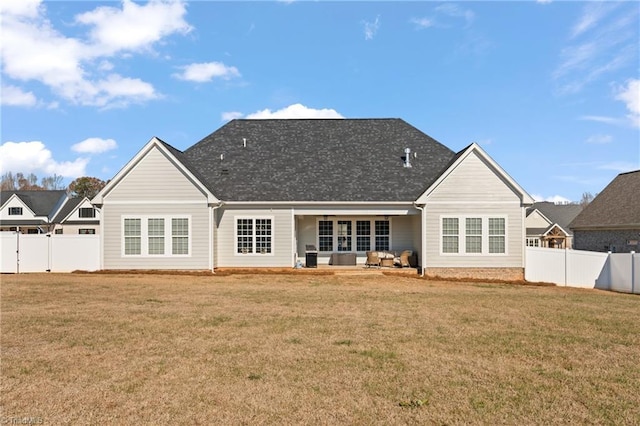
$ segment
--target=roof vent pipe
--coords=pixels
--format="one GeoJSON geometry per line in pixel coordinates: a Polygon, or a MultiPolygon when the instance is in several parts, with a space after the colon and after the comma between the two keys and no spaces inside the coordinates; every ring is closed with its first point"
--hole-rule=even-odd
{"type": "Polygon", "coordinates": [[[246,138],[243,138],[243,146],[245,149],[247,145],[247,141],[246,138]]]}
{"type": "Polygon", "coordinates": [[[412,167],[410,163],[410,159],[411,149],[407,147],[404,151],[405,153],[405,158],[404,167],[408,168],[412,167]]]}

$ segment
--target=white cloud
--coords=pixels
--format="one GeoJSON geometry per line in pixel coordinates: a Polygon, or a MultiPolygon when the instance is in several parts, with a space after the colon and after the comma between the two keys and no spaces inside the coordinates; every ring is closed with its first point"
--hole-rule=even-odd
{"type": "Polygon", "coordinates": [[[34,17],[38,16],[41,0],[3,0],[0,6],[0,10],[4,16],[12,15],[13,16],[30,17],[34,17]]]}
{"type": "Polygon", "coordinates": [[[548,4],[552,2],[554,0],[536,0],[537,3],[542,4],[548,4]]]}
{"type": "Polygon", "coordinates": [[[630,162],[618,161],[607,163],[597,166],[597,169],[604,170],[609,170],[614,171],[619,173],[631,171],[637,169],[638,165],[630,162]]]}
{"type": "Polygon", "coordinates": [[[627,116],[635,127],[640,127],[640,79],[632,79],[627,81],[627,86],[619,88],[615,99],[624,102],[629,112],[627,116]]]}
{"type": "Polygon", "coordinates": [[[599,21],[605,17],[609,12],[612,9],[611,4],[607,4],[603,2],[589,2],[584,6],[583,12],[578,21],[573,27],[571,33],[571,38],[576,37],[582,34],[597,25],[599,21]]]}
{"type": "Polygon", "coordinates": [[[134,51],[147,49],[164,37],[176,33],[186,34],[193,29],[184,19],[186,12],[186,5],[181,1],[151,1],[143,5],[139,5],[129,0],[122,0],[122,9],[113,7],[103,6],[76,16],[76,22],[92,26],[90,34],[94,46],[103,54],[112,54],[123,50],[128,51],[134,51]]]}
{"type": "Polygon", "coordinates": [[[587,85],[633,62],[638,57],[637,42],[637,25],[638,13],[635,7],[627,7],[625,3],[587,2],[584,7],[582,14],[574,25],[570,32],[571,43],[563,47],[560,52],[560,62],[551,75],[558,85],[558,94],[567,94],[578,93],[587,85]]]}
{"type": "Polygon", "coordinates": [[[232,66],[227,66],[223,63],[219,62],[209,62],[205,63],[195,63],[181,67],[182,73],[173,74],[174,77],[183,80],[197,82],[208,82],[215,78],[220,78],[226,80],[241,76],[237,68],[232,66]]]}
{"type": "Polygon", "coordinates": [[[89,26],[88,36],[68,37],[56,29],[48,18],[46,6],[42,1],[3,0],[3,42],[0,49],[3,75],[17,81],[37,81],[48,87],[56,95],[65,100],[76,104],[105,107],[114,106],[125,106],[132,102],[140,102],[161,97],[152,85],[137,78],[123,76],[113,71],[114,65],[107,59],[118,54],[124,57],[131,52],[149,51],[164,38],[174,34],[186,34],[192,29],[185,21],[186,7],[182,1],[154,0],[140,6],[128,0],[123,1],[120,8],[103,6],[75,17],[75,23],[89,26]]]}
{"type": "Polygon", "coordinates": [[[589,116],[582,116],[579,118],[580,120],[591,121],[599,122],[607,124],[614,124],[612,125],[622,124],[622,120],[618,118],[603,116],[587,115],[589,116]]]}
{"type": "Polygon", "coordinates": [[[563,196],[559,195],[556,195],[545,197],[538,194],[533,194],[532,197],[537,202],[546,201],[555,203],[562,204],[570,203],[572,201],[567,198],[563,196]]]}
{"type": "Polygon", "coordinates": [[[380,20],[378,15],[375,20],[376,21],[371,22],[367,21],[363,21],[364,29],[365,40],[369,40],[373,39],[377,32],[380,26],[380,20]]]}
{"type": "Polygon", "coordinates": [[[593,144],[608,144],[612,142],[614,138],[610,135],[601,134],[591,135],[588,139],[587,137],[586,143],[593,144]]]}
{"type": "Polygon", "coordinates": [[[343,116],[333,109],[316,109],[310,108],[298,103],[297,103],[276,111],[271,111],[270,109],[266,109],[247,115],[246,118],[251,119],[316,119],[339,118],[344,118],[343,116]]]}
{"type": "Polygon", "coordinates": [[[89,158],[78,158],[72,161],[59,162],[53,159],[51,151],[40,141],[32,141],[28,142],[6,142],[0,146],[0,173],[12,172],[16,173],[20,172],[25,173],[43,174],[49,176],[55,174],[65,177],[74,178],[86,175],[86,167],[89,161],[89,158]]]}
{"type": "Polygon", "coordinates": [[[228,112],[223,112],[221,117],[223,122],[224,121],[230,121],[234,119],[242,118],[244,114],[240,112],[232,111],[228,112]]]}
{"type": "Polygon", "coordinates": [[[93,137],[94,138],[88,138],[81,142],[74,144],[71,148],[74,152],[96,154],[103,153],[110,150],[117,148],[117,144],[115,140],[111,139],[105,139],[93,137]]]}
{"type": "Polygon", "coordinates": [[[31,92],[25,92],[18,87],[8,85],[6,86],[2,86],[0,99],[2,105],[13,106],[35,106],[37,102],[35,95],[31,92]]]}
{"type": "Polygon", "coordinates": [[[419,29],[423,29],[428,28],[434,26],[434,22],[433,20],[429,18],[424,17],[422,18],[413,18],[409,21],[414,24],[415,24],[416,28],[419,29]]]}
{"type": "Polygon", "coordinates": [[[455,4],[451,3],[445,3],[436,7],[435,11],[441,14],[451,17],[464,19],[468,27],[475,19],[475,13],[471,10],[462,8],[455,4]]]}

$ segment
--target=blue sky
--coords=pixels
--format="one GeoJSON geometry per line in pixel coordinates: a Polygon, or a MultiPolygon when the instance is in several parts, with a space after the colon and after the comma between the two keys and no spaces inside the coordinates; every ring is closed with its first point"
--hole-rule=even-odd
{"type": "Polygon", "coordinates": [[[370,118],[393,117],[402,118],[455,151],[477,141],[521,186],[538,199],[578,201],[583,192],[599,193],[618,173],[640,169],[640,2],[523,1],[519,2],[191,2],[169,1],[133,2],[2,0],[2,66],[0,171],[64,176],[67,183],[78,176],[113,177],[154,135],[182,151],[234,118],[370,118]]]}

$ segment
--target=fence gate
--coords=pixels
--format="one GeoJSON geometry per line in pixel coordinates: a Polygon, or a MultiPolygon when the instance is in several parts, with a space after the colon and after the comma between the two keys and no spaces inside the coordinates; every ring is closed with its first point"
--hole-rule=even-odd
{"type": "Polygon", "coordinates": [[[70,235],[48,234],[22,234],[15,232],[0,232],[0,273],[49,272],[70,272],[76,270],[84,270],[91,271],[100,269],[100,235],[70,235]]]}

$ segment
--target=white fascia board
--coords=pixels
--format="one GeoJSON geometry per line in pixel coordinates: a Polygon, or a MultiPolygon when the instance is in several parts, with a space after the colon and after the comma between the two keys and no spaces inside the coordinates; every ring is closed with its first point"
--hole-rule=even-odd
{"type": "Polygon", "coordinates": [[[353,202],[345,201],[225,201],[224,205],[267,205],[300,206],[321,206],[325,205],[336,206],[413,206],[414,203],[405,201],[403,202],[398,201],[388,202],[364,201],[357,201],[353,202]]]}
{"type": "Polygon", "coordinates": [[[431,186],[416,200],[416,204],[420,204],[423,205],[427,203],[428,198],[435,189],[473,152],[475,152],[490,165],[490,167],[504,179],[520,196],[522,205],[533,205],[535,201],[516,181],[511,178],[506,171],[493,160],[478,144],[474,142],[462,153],[450,167],[445,170],[431,186]]]}
{"type": "Polygon", "coordinates": [[[158,149],[172,161],[190,180],[196,184],[201,191],[207,196],[207,202],[210,204],[216,204],[221,202],[206,188],[206,186],[195,177],[164,145],[158,138],[153,137],[113,178],[90,202],[95,205],[102,205],[104,201],[104,197],[121,182],[124,177],[154,148],[158,149]]]}

